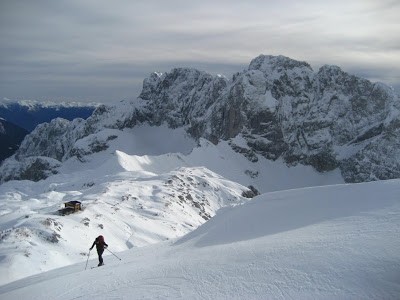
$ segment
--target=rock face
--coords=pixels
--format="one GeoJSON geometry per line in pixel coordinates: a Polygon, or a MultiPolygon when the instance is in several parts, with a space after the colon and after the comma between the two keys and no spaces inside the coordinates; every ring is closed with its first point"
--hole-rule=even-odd
{"type": "Polygon", "coordinates": [[[12,159],[6,159],[1,166],[1,177],[2,181],[17,180],[27,180],[38,181],[46,178],[52,175],[58,173],[57,169],[61,166],[60,162],[52,158],[36,156],[30,157],[24,157],[19,160],[15,161],[12,159]]]}
{"type": "MultiPolygon", "coordinates": [[[[381,83],[376,83],[348,74],[336,66],[323,66],[315,73],[309,64],[282,56],[260,56],[252,60],[247,70],[237,73],[230,79],[220,76],[215,76],[193,69],[174,69],[170,72],[162,74],[154,73],[144,80],[142,93],[136,101],[120,103],[114,107],[99,106],[88,120],[75,120],[71,122],[59,119],[39,127],[26,138],[13,159],[18,161],[25,157],[46,156],[62,162],[72,156],[83,156],[91,152],[80,151],[75,144],[81,139],[107,128],[122,129],[146,122],[156,126],[166,122],[172,128],[183,127],[195,138],[204,137],[215,143],[222,139],[227,140],[240,134],[247,142],[247,149],[231,143],[232,147],[253,161],[257,161],[257,154],[272,160],[281,158],[289,165],[301,164],[310,165],[321,172],[340,168],[346,182],[359,182],[400,177],[400,100],[393,90],[381,83]]],[[[107,148],[107,141],[100,141],[92,147],[100,151],[107,148]]]]}

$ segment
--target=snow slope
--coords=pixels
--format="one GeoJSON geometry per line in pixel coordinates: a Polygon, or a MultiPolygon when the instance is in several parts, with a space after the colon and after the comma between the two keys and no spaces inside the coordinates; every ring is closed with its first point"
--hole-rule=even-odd
{"type": "MultiPolygon", "coordinates": [[[[392,180],[369,183],[325,186],[266,193],[244,204],[222,209],[215,217],[191,233],[180,239],[118,253],[122,261],[109,254],[105,257],[106,267],[85,270],[85,262],[27,278],[0,287],[0,299],[208,299],[397,299],[400,294],[400,180],[392,180]]],[[[89,259],[89,267],[96,265],[96,259],[89,259]]],[[[110,242],[110,249],[115,251],[115,246],[110,242]]]]}
{"type": "MultiPolygon", "coordinates": [[[[60,173],[38,182],[24,181],[11,181],[0,185],[0,270],[0,285],[24,277],[86,260],[89,247],[97,235],[103,234],[117,252],[180,237],[190,232],[208,220],[222,207],[236,205],[248,200],[241,195],[251,183],[261,192],[295,188],[315,185],[344,183],[338,172],[319,173],[308,166],[287,167],[281,161],[270,162],[260,156],[258,162],[251,162],[242,155],[233,151],[226,141],[215,145],[201,139],[200,147],[180,129],[173,130],[165,127],[138,126],[132,129],[118,130],[106,129],[96,135],[115,136],[109,143],[109,149],[85,156],[84,163],[75,157],[64,162],[60,169],[60,173]],[[59,216],[56,211],[63,207],[64,201],[82,201],[84,211],[67,216],[59,216]]],[[[234,141],[240,145],[240,136],[234,141]]],[[[82,149],[87,145],[82,141],[82,149]]]]}

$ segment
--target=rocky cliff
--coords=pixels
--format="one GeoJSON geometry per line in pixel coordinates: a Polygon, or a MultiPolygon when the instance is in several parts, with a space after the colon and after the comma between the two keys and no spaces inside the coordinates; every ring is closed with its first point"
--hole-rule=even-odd
{"type": "Polygon", "coordinates": [[[96,132],[105,128],[122,129],[146,122],[156,126],[166,122],[171,127],[183,127],[195,138],[205,137],[214,143],[241,135],[247,141],[247,147],[231,144],[233,148],[255,162],[258,154],[272,160],[280,158],[290,165],[301,164],[310,165],[321,172],[340,168],[346,182],[359,182],[400,177],[400,100],[393,90],[381,83],[374,83],[347,73],[336,66],[325,65],[315,73],[309,64],[282,56],[260,56],[252,60],[247,70],[237,73],[230,79],[191,69],[178,68],[162,74],[154,73],[144,80],[142,92],[136,101],[122,102],[112,107],[101,106],[86,120],[78,119],[71,122],[58,119],[37,128],[24,141],[14,157],[3,164],[0,175],[2,180],[13,178],[19,179],[18,172],[11,176],[5,170],[11,164],[21,166],[36,156],[44,156],[61,162],[73,156],[83,159],[85,155],[106,149],[108,140],[113,137],[96,136],[96,132]],[[79,141],[83,139],[88,141],[84,148],[79,141]]]}

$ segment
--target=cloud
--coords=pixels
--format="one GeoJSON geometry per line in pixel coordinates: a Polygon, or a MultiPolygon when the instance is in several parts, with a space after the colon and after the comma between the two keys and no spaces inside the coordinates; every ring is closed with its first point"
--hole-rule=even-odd
{"type": "Polygon", "coordinates": [[[194,67],[214,73],[222,73],[229,75],[246,67],[252,58],[260,54],[282,54],[296,59],[308,61],[315,69],[324,64],[337,64],[347,71],[399,86],[400,62],[400,29],[398,25],[399,1],[379,1],[365,0],[325,2],[315,0],[303,1],[226,1],[185,1],[181,0],[113,1],[98,0],[20,1],[3,0],[0,5],[0,69],[0,96],[12,98],[25,97],[91,97],[95,100],[131,98],[139,94],[142,80],[152,71],[167,71],[173,67],[183,66],[194,67]]]}

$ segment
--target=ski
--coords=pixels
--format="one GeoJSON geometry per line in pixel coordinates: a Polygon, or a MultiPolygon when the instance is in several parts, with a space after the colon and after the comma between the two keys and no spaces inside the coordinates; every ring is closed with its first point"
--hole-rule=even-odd
{"type": "Polygon", "coordinates": [[[106,264],[102,264],[104,265],[96,266],[91,267],[91,269],[97,268],[105,265],[106,264]]]}

